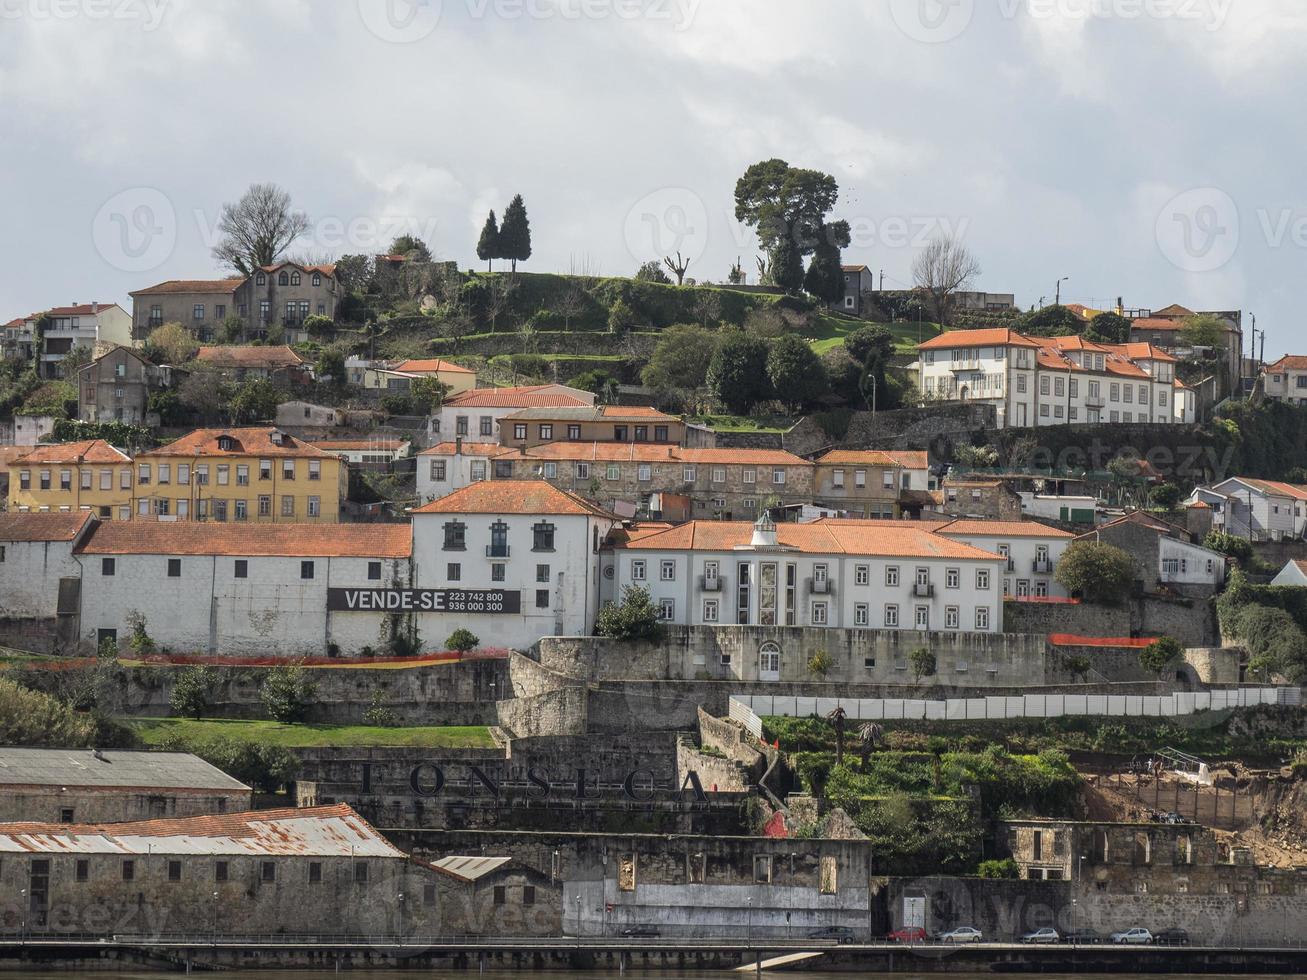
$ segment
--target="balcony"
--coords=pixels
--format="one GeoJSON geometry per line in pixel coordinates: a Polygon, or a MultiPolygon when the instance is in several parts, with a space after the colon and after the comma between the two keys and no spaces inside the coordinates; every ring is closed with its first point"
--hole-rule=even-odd
{"type": "Polygon", "coordinates": [[[1036,574],[1050,574],[1052,571],[1052,563],[1050,559],[1042,559],[1038,558],[1033,561],[1033,572],[1036,574]]]}
{"type": "Polygon", "coordinates": [[[486,546],[485,553],[487,558],[500,559],[506,559],[510,557],[511,547],[506,544],[492,544],[486,546]]]}
{"type": "Polygon", "coordinates": [[[828,596],[833,595],[835,590],[832,582],[828,579],[818,580],[813,577],[806,578],[806,589],[808,595],[813,595],[828,596]]]}
{"type": "Polygon", "coordinates": [[[978,371],[981,366],[979,359],[966,359],[954,361],[951,365],[951,370],[955,372],[968,371],[978,371]]]}
{"type": "Polygon", "coordinates": [[[1103,408],[1106,404],[1105,398],[1101,395],[1091,395],[1086,395],[1085,403],[1088,408],[1103,408]]]}
{"type": "Polygon", "coordinates": [[[699,587],[701,591],[713,593],[723,592],[726,588],[724,577],[720,576],[709,577],[702,574],[699,578],[699,587]]]}
{"type": "Polygon", "coordinates": [[[913,588],[913,595],[917,598],[934,598],[934,585],[930,583],[916,582],[913,588]]]}

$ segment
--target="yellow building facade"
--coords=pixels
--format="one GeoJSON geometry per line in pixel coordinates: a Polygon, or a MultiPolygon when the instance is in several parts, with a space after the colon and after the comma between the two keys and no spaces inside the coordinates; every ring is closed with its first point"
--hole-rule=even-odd
{"type": "Polygon", "coordinates": [[[157,520],[268,523],[338,522],[348,487],[348,467],[340,458],[270,426],[196,430],[168,445],[137,456],[133,464],[134,492],[132,511],[135,520],[157,520]]]}
{"type": "Polygon", "coordinates": [[[14,459],[8,466],[9,484],[8,508],[11,513],[56,513],[88,510],[104,520],[127,520],[131,516],[134,491],[132,459],[102,440],[86,441],[35,447],[29,452],[14,459]]]}

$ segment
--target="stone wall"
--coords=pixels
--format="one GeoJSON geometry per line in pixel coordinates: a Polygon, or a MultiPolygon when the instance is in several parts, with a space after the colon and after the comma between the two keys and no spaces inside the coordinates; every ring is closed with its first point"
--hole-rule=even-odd
{"type": "Polygon", "coordinates": [[[691,772],[697,775],[705,791],[711,793],[725,792],[746,793],[750,791],[752,783],[740,765],[731,759],[699,750],[682,737],[677,744],[677,785],[684,785],[691,772]]]}
{"type": "Polygon", "coordinates": [[[583,687],[569,685],[541,694],[515,697],[511,700],[501,701],[496,704],[498,725],[511,734],[522,736],[579,735],[588,732],[589,699],[583,687]]]}
{"type": "Polygon", "coordinates": [[[28,652],[48,655],[56,653],[59,646],[58,635],[58,622],[56,618],[27,618],[4,616],[0,618],[0,645],[28,652]]]}
{"type": "Polygon", "coordinates": [[[12,788],[0,796],[0,823],[24,821],[52,823],[112,823],[164,818],[191,817],[223,812],[234,813],[251,809],[251,792],[247,790],[220,791],[107,787],[93,789],[50,787],[12,788]],[[72,811],[72,820],[63,819],[67,811],[72,811]]]}
{"type": "Polygon", "coordinates": [[[1012,633],[1045,635],[1055,633],[1101,637],[1172,636],[1187,647],[1210,647],[1218,644],[1220,639],[1214,607],[1208,600],[1146,596],[1133,598],[1118,608],[1090,604],[1046,603],[1009,601],[1005,603],[1004,622],[1006,629],[1012,633]]]}
{"type": "Polygon", "coordinates": [[[981,404],[948,404],[873,413],[867,412],[855,413],[841,446],[845,448],[914,449],[929,447],[938,440],[969,442],[972,434],[994,429],[996,425],[996,408],[981,404]]]}

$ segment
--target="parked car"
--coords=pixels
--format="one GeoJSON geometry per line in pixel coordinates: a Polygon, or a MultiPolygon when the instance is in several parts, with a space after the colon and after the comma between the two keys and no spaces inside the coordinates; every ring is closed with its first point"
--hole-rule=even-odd
{"type": "Polygon", "coordinates": [[[1147,928],[1135,927],[1130,929],[1113,933],[1110,940],[1114,944],[1152,944],[1153,936],[1147,928]]]}
{"type": "Polygon", "coordinates": [[[1034,944],[1055,944],[1059,942],[1061,937],[1055,928],[1048,927],[1044,927],[1025,934],[1021,937],[1021,943],[1034,944]]]}
{"type": "Polygon", "coordinates": [[[927,937],[926,930],[921,927],[905,927],[890,932],[886,937],[888,941],[899,943],[913,943],[924,942],[927,937]]]}
{"type": "Polygon", "coordinates": [[[1103,936],[1091,929],[1077,929],[1067,931],[1061,935],[1061,943],[1085,945],[1090,944],[1102,944],[1106,940],[1103,936]]]}
{"type": "Polygon", "coordinates": [[[939,942],[948,943],[977,943],[983,941],[983,936],[980,930],[969,926],[960,926],[941,934],[936,937],[939,942]]]}
{"type": "Polygon", "coordinates": [[[660,932],[656,927],[646,926],[634,926],[623,929],[620,934],[622,938],[660,938],[660,932]]]}
{"type": "Polygon", "coordinates": [[[1153,942],[1159,945],[1180,946],[1189,944],[1190,938],[1186,930],[1179,928],[1169,928],[1160,931],[1153,935],[1153,942]]]}
{"type": "Polygon", "coordinates": [[[854,942],[856,937],[852,929],[840,926],[830,926],[812,930],[807,934],[807,938],[817,940],[832,940],[842,944],[854,942]]]}

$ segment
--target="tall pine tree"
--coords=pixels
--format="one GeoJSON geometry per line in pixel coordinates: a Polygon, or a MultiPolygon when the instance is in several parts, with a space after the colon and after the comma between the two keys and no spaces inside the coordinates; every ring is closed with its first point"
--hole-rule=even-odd
{"type": "Polygon", "coordinates": [[[488,261],[488,272],[493,271],[493,259],[501,256],[500,231],[496,219],[495,212],[491,210],[488,215],[480,235],[476,250],[479,259],[488,261]]]}
{"type": "Polygon", "coordinates": [[[522,195],[516,194],[505,211],[499,234],[499,250],[498,257],[511,260],[514,274],[518,261],[525,261],[530,258],[532,252],[530,227],[522,195]]]}

